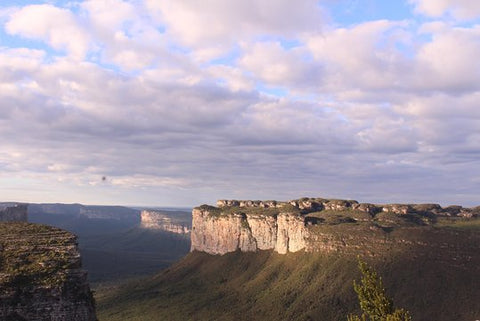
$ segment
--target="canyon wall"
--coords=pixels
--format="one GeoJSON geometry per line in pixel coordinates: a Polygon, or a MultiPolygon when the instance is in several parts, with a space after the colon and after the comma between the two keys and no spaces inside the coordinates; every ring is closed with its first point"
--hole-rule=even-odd
{"type": "Polygon", "coordinates": [[[81,268],[81,261],[75,235],[60,229],[42,225],[19,222],[1,222],[0,227],[0,259],[2,263],[0,267],[0,287],[2,291],[0,298],[0,320],[59,321],[96,321],[94,300],[88,284],[86,272],[81,268]]]}
{"type": "Polygon", "coordinates": [[[286,212],[273,216],[258,214],[241,214],[233,213],[226,215],[214,215],[215,209],[204,208],[195,208],[192,213],[192,219],[191,250],[201,251],[213,254],[223,254],[239,250],[244,252],[260,250],[274,250],[280,253],[295,252],[305,248],[306,244],[305,239],[308,232],[305,227],[304,219],[296,213],[290,213],[286,212]]]}
{"type": "MultiPolygon", "coordinates": [[[[353,200],[333,200],[318,198],[305,198],[286,202],[221,200],[217,202],[217,207],[205,205],[192,209],[191,251],[201,251],[212,254],[223,254],[239,250],[245,252],[261,250],[273,250],[281,254],[303,250],[310,252],[322,251],[333,252],[358,251],[360,247],[366,252],[373,252],[380,247],[391,248],[402,242],[407,245],[413,244],[405,238],[401,232],[392,233],[393,230],[409,230],[408,234],[416,233],[420,228],[427,229],[435,224],[438,218],[473,219],[479,215],[480,208],[464,208],[460,206],[451,206],[443,208],[437,204],[394,204],[378,205],[358,202],[353,200]]],[[[422,246],[422,241],[414,241],[415,245],[422,246]]]]}
{"type": "Polygon", "coordinates": [[[24,204],[11,204],[3,206],[0,206],[0,222],[14,221],[21,222],[27,222],[28,218],[28,212],[27,214],[28,205],[24,204]]]}
{"type": "Polygon", "coordinates": [[[180,234],[186,234],[190,233],[191,228],[191,224],[188,222],[173,218],[169,216],[165,213],[158,211],[147,210],[143,210],[141,213],[141,220],[140,227],[147,229],[161,230],[173,233],[180,234]]]}

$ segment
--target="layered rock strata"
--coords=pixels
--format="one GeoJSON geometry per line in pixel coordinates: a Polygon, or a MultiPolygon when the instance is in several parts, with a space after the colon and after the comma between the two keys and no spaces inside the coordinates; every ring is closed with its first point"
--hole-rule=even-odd
{"type": "Polygon", "coordinates": [[[0,259],[2,263],[0,267],[0,320],[59,321],[96,321],[94,300],[87,281],[86,273],[81,267],[81,261],[75,235],[56,228],[34,224],[14,222],[0,223],[0,259]]]}
{"type": "Polygon", "coordinates": [[[161,230],[177,234],[186,234],[190,233],[191,228],[188,223],[175,220],[164,213],[158,211],[144,210],[141,213],[141,221],[140,228],[150,229],[161,230]]]}
{"type": "Polygon", "coordinates": [[[341,252],[361,247],[367,251],[371,244],[374,249],[379,244],[391,247],[404,239],[396,239],[395,233],[391,233],[394,228],[411,229],[432,226],[438,218],[467,219],[477,217],[480,212],[480,208],[464,208],[460,206],[451,206],[443,208],[437,204],[394,204],[378,205],[350,200],[332,200],[320,198],[304,198],[285,202],[269,201],[253,201],[221,200],[217,202],[217,207],[203,205],[194,209],[192,215],[191,250],[206,252],[212,254],[223,254],[239,250],[245,252],[261,250],[273,250],[282,254],[303,250],[311,252],[321,251],[330,252],[334,251],[341,252]],[[369,235],[361,238],[357,235],[369,235]]]}

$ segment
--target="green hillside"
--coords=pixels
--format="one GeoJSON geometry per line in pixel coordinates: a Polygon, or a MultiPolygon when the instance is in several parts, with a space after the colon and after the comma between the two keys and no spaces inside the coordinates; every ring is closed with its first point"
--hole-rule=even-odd
{"type": "MultiPolygon", "coordinates": [[[[281,255],[268,250],[255,253],[232,253],[221,256],[215,256],[202,253],[191,253],[178,263],[154,277],[130,283],[120,288],[99,289],[96,296],[99,321],[127,320],[334,320],[346,320],[346,314],[359,311],[358,303],[352,287],[353,280],[359,278],[356,255],[333,253],[328,254],[299,252],[281,255]]],[[[394,300],[395,304],[410,310],[414,320],[459,321],[472,321],[480,318],[480,257],[479,249],[480,241],[479,225],[475,223],[431,229],[412,229],[407,233],[418,240],[420,236],[423,243],[436,243],[435,252],[424,248],[408,247],[408,251],[394,251],[363,258],[376,269],[382,277],[388,293],[394,300]]],[[[402,242],[408,242],[409,235],[405,234],[402,242]]]]}

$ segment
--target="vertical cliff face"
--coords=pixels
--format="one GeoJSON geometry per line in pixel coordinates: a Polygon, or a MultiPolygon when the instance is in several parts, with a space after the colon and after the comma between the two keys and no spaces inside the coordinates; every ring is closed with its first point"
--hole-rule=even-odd
{"type": "Polygon", "coordinates": [[[305,240],[307,233],[303,218],[297,213],[283,213],[271,215],[256,214],[253,210],[249,214],[232,212],[227,214],[220,213],[214,208],[203,207],[192,210],[192,219],[191,250],[203,251],[208,253],[217,254],[223,254],[239,250],[245,252],[261,250],[275,250],[280,253],[295,252],[304,249],[306,245],[305,240]]]}
{"type": "Polygon", "coordinates": [[[194,209],[192,213],[192,232],[191,236],[192,244],[192,250],[196,250],[214,254],[223,254],[241,249],[242,251],[255,250],[256,246],[249,230],[244,217],[240,215],[216,216],[207,209],[194,209]]]}
{"type": "Polygon", "coordinates": [[[81,269],[81,262],[75,236],[68,232],[55,228],[41,225],[15,222],[0,223],[0,258],[1,262],[0,271],[0,320],[15,320],[48,321],[52,320],[63,321],[96,321],[94,300],[87,281],[86,272],[81,269]]]}
{"type": "Polygon", "coordinates": [[[146,229],[161,230],[178,234],[186,234],[190,233],[191,225],[187,222],[180,219],[175,219],[162,212],[149,210],[142,210],[141,213],[141,220],[140,227],[146,229]]]}
{"type": "Polygon", "coordinates": [[[255,241],[256,249],[265,250],[274,249],[277,243],[277,220],[274,216],[254,215],[247,215],[247,222],[252,236],[255,241]]]}
{"type": "Polygon", "coordinates": [[[296,252],[301,250],[305,248],[306,244],[306,239],[308,234],[307,230],[305,226],[304,218],[297,214],[291,213],[280,213],[277,217],[277,243],[276,241],[275,251],[281,254],[284,254],[288,252],[296,252]]]}
{"type": "Polygon", "coordinates": [[[25,204],[13,204],[15,205],[0,206],[0,222],[6,222],[10,221],[15,222],[27,222],[28,217],[27,210],[28,206],[25,204]]]}
{"type": "Polygon", "coordinates": [[[219,200],[216,207],[205,205],[195,208],[192,215],[191,251],[201,251],[213,254],[223,254],[239,250],[244,252],[262,250],[273,250],[282,254],[304,250],[310,252],[332,252],[361,251],[373,253],[375,248],[383,246],[390,247],[398,241],[407,244],[405,239],[394,240],[391,231],[396,228],[404,229],[431,226],[440,218],[465,220],[480,216],[480,207],[466,208],[459,206],[451,206],[444,208],[437,204],[397,204],[377,205],[348,200],[331,200],[319,198],[304,198],[287,202],[219,200]]]}

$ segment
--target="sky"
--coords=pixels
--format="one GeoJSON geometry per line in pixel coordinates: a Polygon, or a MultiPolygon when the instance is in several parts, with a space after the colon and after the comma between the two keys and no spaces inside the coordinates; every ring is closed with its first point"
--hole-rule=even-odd
{"type": "Polygon", "coordinates": [[[165,206],[193,206],[221,199],[265,199],[288,200],[306,196],[349,199],[379,203],[427,203],[480,205],[480,1],[462,0],[324,0],[168,0],[0,1],[0,199],[4,201],[165,206]]]}

